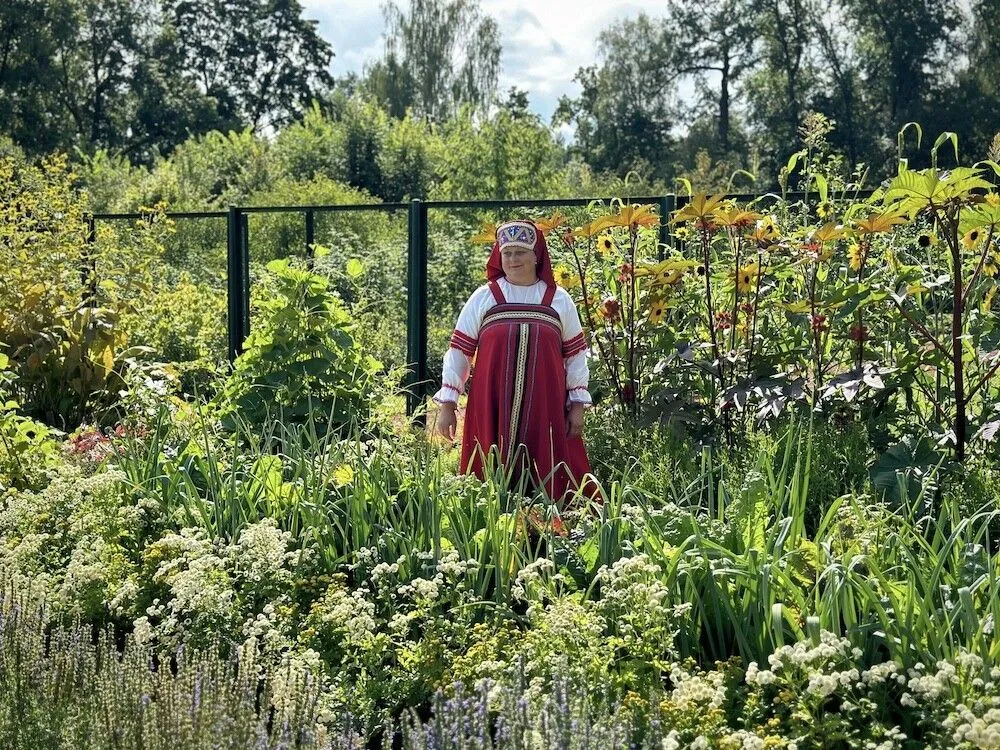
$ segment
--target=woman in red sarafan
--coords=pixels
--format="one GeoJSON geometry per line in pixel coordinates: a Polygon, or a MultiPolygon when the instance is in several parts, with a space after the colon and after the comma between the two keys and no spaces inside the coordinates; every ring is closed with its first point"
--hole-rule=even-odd
{"type": "Polygon", "coordinates": [[[584,407],[592,402],[588,388],[587,345],[575,304],[566,291],[556,286],[544,237],[531,221],[512,221],[499,226],[487,267],[488,283],[476,290],[463,307],[444,360],[443,384],[433,399],[441,405],[437,421],[438,433],[454,441],[457,402],[471,371],[471,358],[475,355],[475,369],[469,391],[462,442],[461,470],[483,478],[485,458],[493,447],[516,483],[527,469],[530,483],[558,502],[570,498],[585,481],[584,494],[600,499],[596,487],[588,477],[590,468],[582,436],[584,407]]]}

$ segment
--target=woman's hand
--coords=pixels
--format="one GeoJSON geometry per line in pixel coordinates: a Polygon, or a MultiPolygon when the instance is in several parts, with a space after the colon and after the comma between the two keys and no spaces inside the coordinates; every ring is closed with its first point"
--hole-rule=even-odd
{"type": "Polygon", "coordinates": [[[445,402],[440,404],[436,422],[436,429],[438,434],[442,437],[450,441],[454,442],[456,433],[457,421],[456,411],[457,405],[453,403],[445,402]]]}
{"type": "Polygon", "coordinates": [[[567,436],[572,437],[579,437],[583,435],[584,417],[584,404],[577,402],[571,403],[567,413],[567,436]]]}

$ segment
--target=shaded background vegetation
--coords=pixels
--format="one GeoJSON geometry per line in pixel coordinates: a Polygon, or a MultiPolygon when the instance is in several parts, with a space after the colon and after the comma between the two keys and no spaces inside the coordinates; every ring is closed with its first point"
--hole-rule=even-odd
{"type": "MultiPolygon", "coordinates": [[[[848,169],[865,163],[875,180],[893,172],[895,135],[906,122],[920,121],[927,132],[956,131],[968,162],[984,157],[1000,125],[1000,9],[994,0],[710,0],[696,4],[670,0],[657,10],[599,31],[596,64],[578,70],[579,96],[562,98],[550,124],[529,112],[529,91],[497,91],[503,53],[497,24],[472,0],[424,0],[386,8],[385,53],[362,72],[335,79],[328,73],[333,51],[296,0],[12,0],[0,8],[0,129],[31,157],[59,149],[127,171],[178,207],[193,208],[246,200],[258,190],[322,175],[385,200],[434,195],[489,198],[552,195],[583,191],[594,174],[621,178],[632,171],[654,186],[672,186],[679,175],[693,176],[707,190],[741,167],[757,176],[751,189],[767,189],[792,151],[805,113],[819,111],[837,124],[830,137],[848,169]],[[568,122],[576,134],[569,143],[556,138],[557,127],[568,122]],[[168,186],[164,172],[177,173],[168,186]]],[[[96,193],[95,208],[130,202],[127,196],[96,193]]],[[[913,142],[914,167],[921,157],[913,142]]]]}

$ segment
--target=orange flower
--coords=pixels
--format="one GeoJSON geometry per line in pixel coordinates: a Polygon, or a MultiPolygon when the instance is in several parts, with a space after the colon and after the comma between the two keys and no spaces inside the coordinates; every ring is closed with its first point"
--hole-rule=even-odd
{"type": "Polygon", "coordinates": [[[470,238],[470,241],[475,244],[488,244],[492,245],[496,240],[496,233],[497,225],[494,223],[484,222],[481,226],[479,233],[470,238]]]}
{"type": "Polygon", "coordinates": [[[564,225],[568,221],[567,217],[558,211],[556,211],[549,217],[534,221],[536,226],[544,235],[555,229],[564,225]]]}

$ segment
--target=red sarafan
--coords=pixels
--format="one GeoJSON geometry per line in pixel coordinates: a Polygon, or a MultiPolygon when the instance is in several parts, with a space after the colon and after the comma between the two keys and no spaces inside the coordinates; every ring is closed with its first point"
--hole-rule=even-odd
{"type": "Polygon", "coordinates": [[[581,433],[583,406],[590,403],[586,362],[587,343],[573,299],[555,283],[548,250],[542,233],[529,221],[515,221],[500,225],[486,268],[487,284],[474,293],[461,313],[445,363],[444,385],[436,398],[443,405],[456,402],[470,371],[469,359],[475,357],[462,436],[461,471],[483,477],[491,470],[489,455],[494,454],[512,483],[525,483],[561,504],[576,494],[583,485],[584,495],[600,500],[600,494],[590,474],[590,466],[581,433]]]}

